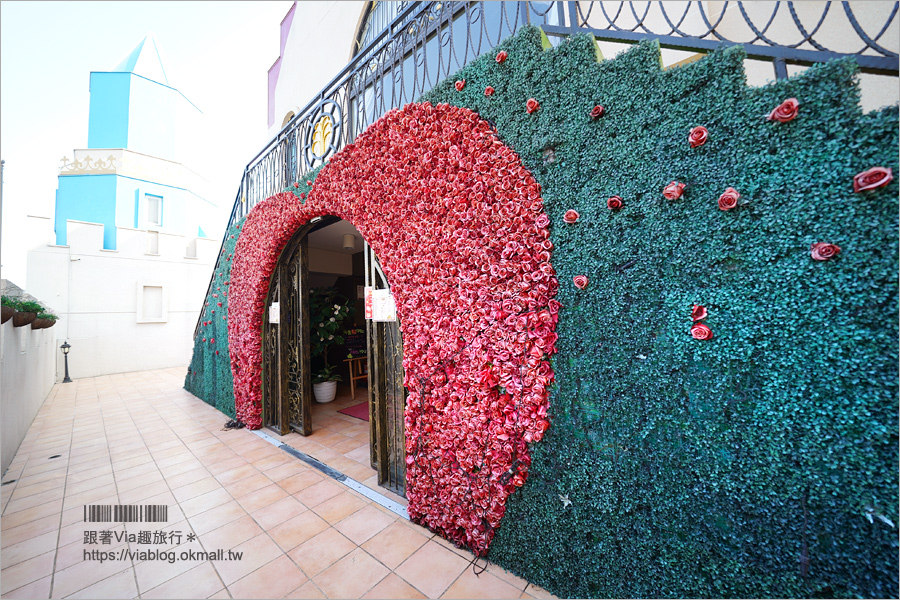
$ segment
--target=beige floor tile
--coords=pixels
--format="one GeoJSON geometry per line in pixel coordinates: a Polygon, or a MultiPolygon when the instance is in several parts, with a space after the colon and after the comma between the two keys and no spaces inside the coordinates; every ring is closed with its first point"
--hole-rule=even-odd
{"type": "Polygon", "coordinates": [[[524,591],[528,584],[526,580],[499,566],[492,563],[488,563],[488,572],[496,576],[507,583],[520,590],[524,591]]]}
{"type": "Polygon", "coordinates": [[[222,549],[228,550],[264,532],[250,515],[241,518],[199,536],[201,542],[206,549],[213,552],[222,549]]]}
{"type": "Polygon", "coordinates": [[[125,570],[132,571],[131,561],[122,562],[115,560],[105,562],[93,561],[83,561],[65,569],[57,571],[54,575],[52,593],[53,597],[66,597],[125,570]]]}
{"type": "Polygon", "coordinates": [[[241,559],[237,560],[217,562],[216,567],[224,583],[228,586],[283,554],[282,550],[267,535],[263,533],[237,546],[232,550],[242,553],[241,559]]]}
{"type": "Polygon", "coordinates": [[[326,597],[313,581],[309,581],[285,596],[284,598],[302,600],[314,600],[325,599],[326,597]]]}
{"type": "Polygon", "coordinates": [[[279,481],[278,485],[290,494],[295,494],[323,480],[323,476],[317,472],[310,469],[307,469],[292,476],[279,481]]]}
{"type": "Polygon", "coordinates": [[[7,591],[15,590],[52,574],[55,551],[50,551],[8,567],[4,566],[0,574],[0,594],[5,595],[7,591]]]}
{"type": "Polygon", "coordinates": [[[361,549],[358,548],[312,579],[328,598],[360,598],[391,572],[387,568],[361,549]]]}
{"type": "Polygon", "coordinates": [[[469,562],[447,549],[433,541],[429,541],[399,566],[394,570],[396,574],[431,598],[439,598],[447,589],[468,566],[469,562]]]}
{"type": "Polygon", "coordinates": [[[234,468],[214,475],[217,480],[224,485],[224,484],[233,483],[245,478],[260,473],[252,464],[245,463],[242,465],[234,468]]]}
{"type": "Polygon", "coordinates": [[[543,588],[529,583],[523,593],[531,597],[541,600],[550,600],[556,598],[555,596],[543,588]]]}
{"type": "MultiPolygon", "coordinates": [[[[201,466],[196,468],[175,474],[163,472],[164,477],[169,487],[173,490],[211,478],[209,472],[201,466]]],[[[189,463],[181,463],[184,464],[191,464],[189,463]]]]}
{"type": "Polygon", "coordinates": [[[289,551],[323,531],[329,528],[329,524],[311,511],[306,511],[268,530],[270,537],[285,551],[289,551]]]}
{"type": "Polygon", "coordinates": [[[229,600],[233,597],[229,594],[227,589],[223,587],[220,591],[214,594],[207,597],[208,599],[213,600],[229,600]]]}
{"type": "Polygon", "coordinates": [[[247,461],[229,449],[211,457],[213,459],[203,463],[209,472],[215,476],[223,472],[248,464],[247,461]]]}
{"type": "Polygon", "coordinates": [[[21,599],[25,600],[46,599],[50,598],[50,592],[52,576],[48,576],[11,591],[3,593],[3,599],[21,599]]]}
{"type": "Polygon", "coordinates": [[[154,473],[149,473],[123,481],[116,481],[116,489],[120,494],[126,492],[149,485],[156,485],[158,489],[162,490],[169,491],[169,487],[166,483],[162,474],[158,472],[154,473]]]}
{"type": "Polygon", "coordinates": [[[185,516],[189,518],[196,515],[226,503],[233,499],[224,488],[218,488],[190,499],[178,503],[185,516]]]}
{"type": "Polygon", "coordinates": [[[393,573],[392,572],[362,597],[364,599],[423,599],[427,597],[393,573]]]}
{"type": "Polygon", "coordinates": [[[197,535],[201,535],[241,518],[249,515],[235,500],[231,501],[188,518],[192,528],[197,535]]]}
{"type": "Polygon", "coordinates": [[[2,548],[0,551],[0,562],[3,568],[7,568],[29,559],[39,556],[48,552],[55,551],[59,535],[58,530],[52,530],[45,533],[2,548]]]}
{"type": "Polygon", "coordinates": [[[183,502],[201,495],[221,488],[221,485],[211,476],[207,477],[180,487],[172,489],[172,493],[179,502],[183,502]]]}
{"type": "Polygon", "coordinates": [[[37,494],[50,490],[61,489],[65,481],[64,474],[42,482],[29,485],[23,485],[20,483],[16,487],[4,488],[4,492],[7,488],[11,495],[10,500],[18,500],[26,498],[32,498],[37,494]]]}
{"type": "Polygon", "coordinates": [[[190,599],[207,598],[223,589],[223,584],[213,566],[211,562],[204,562],[170,579],[164,583],[147,591],[141,590],[141,597],[147,599],[190,599]]]}
{"type": "Polygon", "coordinates": [[[286,555],[282,555],[227,587],[234,598],[282,598],[307,581],[307,577],[301,569],[286,555]]]}
{"type": "Polygon", "coordinates": [[[224,488],[235,498],[240,498],[269,485],[273,484],[272,480],[262,473],[257,473],[235,482],[224,484],[224,488]]]}
{"type": "Polygon", "coordinates": [[[295,494],[295,497],[308,507],[312,508],[346,490],[346,487],[340,485],[329,479],[323,479],[321,482],[314,484],[295,494]]]}
{"type": "Polygon", "coordinates": [[[475,574],[471,566],[462,573],[443,595],[442,598],[475,599],[506,599],[515,600],[519,597],[523,590],[516,588],[488,572],[483,572],[479,575],[475,574]]]}
{"type": "MultiPolygon", "coordinates": [[[[269,474],[270,470],[290,464],[295,465],[295,468],[306,468],[298,460],[284,452],[281,452],[280,454],[254,461],[253,465],[258,469],[269,474]]],[[[271,479],[273,475],[269,475],[271,479]]]]}
{"type": "Polygon", "coordinates": [[[396,568],[427,542],[429,538],[421,534],[399,520],[397,520],[367,541],[361,546],[368,552],[392,570],[396,568]]]}
{"type": "Polygon", "coordinates": [[[251,514],[258,524],[264,529],[268,530],[308,510],[304,505],[291,496],[289,496],[255,511],[251,514]]]}
{"type": "Polygon", "coordinates": [[[56,500],[7,514],[5,512],[2,518],[4,531],[8,528],[12,528],[32,522],[54,514],[58,515],[63,506],[63,500],[56,500]]]}
{"type": "Polygon", "coordinates": [[[67,495],[64,501],[64,510],[81,507],[87,504],[98,504],[100,500],[111,497],[117,497],[117,489],[114,484],[110,484],[70,496],[67,495]]]}
{"type": "MultiPolygon", "coordinates": [[[[265,475],[275,482],[278,483],[286,479],[297,475],[309,469],[298,460],[294,459],[290,461],[268,469],[261,467],[260,463],[270,462],[279,457],[271,457],[252,463],[265,473],[265,475]]],[[[282,454],[287,455],[283,451],[282,454]]]]}
{"type": "Polygon", "coordinates": [[[369,504],[335,524],[335,528],[357,545],[361,545],[393,523],[398,517],[391,517],[380,511],[373,504],[369,504]]]}
{"type": "Polygon", "coordinates": [[[139,588],[143,590],[153,589],[190,570],[198,565],[199,561],[181,560],[180,552],[193,550],[198,551],[203,549],[197,541],[178,545],[159,545],[141,547],[139,551],[165,552],[167,558],[160,558],[141,561],[134,564],[134,569],[139,588]],[[171,563],[169,557],[175,557],[171,563]]]}
{"type": "Polygon", "coordinates": [[[236,500],[249,512],[254,512],[271,504],[289,496],[289,493],[276,484],[272,483],[264,487],[240,497],[236,500]]]}
{"type": "Polygon", "coordinates": [[[291,557],[309,577],[314,577],[358,547],[333,528],[329,528],[299,545],[288,553],[291,557]]]}
{"type": "Polygon", "coordinates": [[[349,491],[345,491],[316,506],[312,510],[321,517],[333,525],[367,505],[369,502],[360,498],[359,496],[349,491]]]}
{"type": "Polygon", "coordinates": [[[130,568],[87,587],[77,592],[65,598],[106,599],[138,598],[138,592],[135,580],[134,570],[130,568]]]}

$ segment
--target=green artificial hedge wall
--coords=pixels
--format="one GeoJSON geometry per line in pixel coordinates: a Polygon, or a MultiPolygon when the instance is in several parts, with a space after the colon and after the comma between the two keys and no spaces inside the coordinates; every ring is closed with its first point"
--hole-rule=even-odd
{"type": "Polygon", "coordinates": [[[512,497],[488,558],[563,597],[691,597],[898,596],[898,538],[898,184],[854,194],[853,175],[874,166],[898,168],[898,108],[861,113],[854,61],[841,59],[758,89],[746,87],[741,48],[724,49],[686,66],[662,71],[657,43],[644,42],[611,60],[598,62],[591,37],[575,37],[545,51],[540,30],[529,28],[498,46],[509,54],[501,65],[489,52],[428,93],[424,100],[468,107],[495,125],[500,138],[516,151],[541,184],[555,247],[552,260],[560,279],[559,353],[553,360],[557,383],[551,397],[552,425],[543,441],[532,446],[533,462],[526,486],[512,497]],[[705,305],[713,338],[702,342],[689,334],[692,304],[705,305]],[[799,100],[799,116],[786,124],[765,119],[770,111],[791,96],[799,100]],[[812,261],[809,247],[818,241],[839,245],[841,253],[829,261],[812,261]],[[738,190],[745,204],[726,213],[716,201],[729,186],[738,190]],[[661,191],[673,179],[687,184],[683,198],[665,201],[661,191]],[[709,130],[708,142],[694,149],[687,143],[690,130],[700,124],[709,130]],[[624,201],[620,211],[607,209],[607,199],[616,194],[624,201]],[[573,286],[572,277],[583,274],[590,279],[584,291],[573,286]],[[581,213],[577,224],[562,222],[568,208],[581,213]],[[588,113],[601,104],[606,114],[593,121],[588,113]],[[529,97],[541,105],[532,115],[525,111],[529,97]]]}
{"type": "Polygon", "coordinates": [[[221,255],[214,274],[213,282],[204,303],[199,334],[196,338],[192,358],[185,381],[185,389],[232,418],[235,416],[235,407],[232,377],[228,347],[228,329],[227,325],[228,303],[228,293],[232,261],[234,250],[245,219],[241,219],[226,231],[221,255]]]}

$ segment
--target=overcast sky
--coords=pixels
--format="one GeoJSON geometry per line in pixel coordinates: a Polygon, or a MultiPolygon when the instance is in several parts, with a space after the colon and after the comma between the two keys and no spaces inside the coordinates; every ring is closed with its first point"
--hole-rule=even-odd
{"type": "Polygon", "coordinates": [[[57,2],[0,1],[0,155],[5,162],[2,204],[2,276],[21,286],[25,283],[25,252],[31,243],[18,234],[26,214],[52,216],[60,159],[87,145],[90,71],[111,70],[151,32],[156,36],[170,85],[178,89],[204,113],[210,133],[209,154],[203,158],[204,175],[211,181],[212,201],[221,205],[223,228],[245,165],[267,141],[267,70],[279,56],[279,23],[293,3],[289,0],[242,2],[57,2]]]}

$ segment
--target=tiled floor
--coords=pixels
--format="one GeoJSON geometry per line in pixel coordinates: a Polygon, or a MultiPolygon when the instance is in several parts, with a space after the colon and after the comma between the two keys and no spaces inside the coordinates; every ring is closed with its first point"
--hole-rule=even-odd
{"type": "MultiPolygon", "coordinates": [[[[545,591],[491,564],[477,577],[471,565],[472,555],[402,518],[246,430],[222,431],[226,417],[182,389],[185,369],[177,368],[76,380],[53,388],[2,481],[0,529],[0,593],[5,598],[441,598],[515,598],[550,597],[545,591]],[[84,523],[84,506],[107,504],[166,505],[169,517],[165,523],[84,523]],[[115,552],[115,560],[88,560],[85,553],[115,552]],[[195,553],[220,551],[226,560],[210,560],[195,553]],[[86,532],[98,532],[97,544],[89,543],[86,532]],[[227,560],[230,551],[242,553],[240,560],[227,560]]],[[[313,437],[285,436],[282,440],[354,473],[350,476],[371,484],[373,473],[363,450],[365,422],[334,413],[352,400],[340,400],[315,417],[313,437]]]]}

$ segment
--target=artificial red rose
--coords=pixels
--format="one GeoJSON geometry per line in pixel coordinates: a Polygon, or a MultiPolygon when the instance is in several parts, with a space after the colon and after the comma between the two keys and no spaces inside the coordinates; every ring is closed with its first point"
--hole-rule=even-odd
{"type": "Polygon", "coordinates": [[[690,131],[689,138],[689,143],[691,148],[695,148],[704,144],[707,140],[708,136],[708,132],[706,128],[702,126],[697,126],[690,131]]]}
{"type": "Polygon", "coordinates": [[[886,185],[893,180],[892,170],[890,168],[878,167],[873,167],[856,175],[853,180],[853,184],[854,192],[858,192],[865,191],[882,187],[886,185]]]}
{"type": "Polygon", "coordinates": [[[466,83],[465,79],[463,79],[455,82],[455,87],[457,91],[462,91],[464,88],[466,83]]]}
{"type": "Polygon", "coordinates": [[[529,98],[526,103],[526,112],[530,114],[537,110],[540,106],[538,102],[533,98],[529,98]]]}
{"type": "Polygon", "coordinates": [[[590,113],[590,119],[596,119],[602,116],[605,111],[604,107],[600,105],[595,105],[590,113]]]}
{"type": "Polygon", "coordinates": [[[718,199],[718,205],[721,210],[725,211],[733,209],[737,206],[740,195],[734,188],[729,187],[718,199]]]}
{"type": "Polygon", "coordinates": [[[584,275],[578,275],[573,277],[573,281],[575,286],[582,290],[586,288],[588,284],[588,278],[584,275]]]}
{"type": "Polygon", "coordinates": [[[677,181],[673,181],[665,187],[663,191],[664,197],[668,200],[675,200],[679,198],[683,195],[683,191],[686,186],[685,184],[677,181]]]}
{"type": "Polygon", "coordinates": [[[565,213],[563,217],[564,222],[569,224],[573,224],[577,222],[580,216],[578,212],[572,209],[568,209],[565,213]]]}
{"type": "MultiPolygon", "coordinates": [[[[298,188],[299,186],[299,182],[295,182],[293,185],[293,187],[298,188]]],[[[232,238],[234,237],[232,236],[231,236],[232,238]]]]}
{"type": "Polygon", "coordinates": [[[712,338],[713,336],[712,332],[708,326],[702,323],[695,323],[690,329],[690,333],[693,338],[700,340],[707,340],[712,338]]]}
{"type": "Polygon", "coordinates": [[[508,55],[506,51],[500,51],[496,56],[495,60],[499,64],[501,64],[507,59],[508,55]]]}
{"type": "Polygon", "coordinates": [[[692,310],[691,317],[693,321],[699,321],[707,317],[707,310],[704,306],[700,305],[693,305],[692,310]]]}
{"type": "Polygon", "coordinates": [[[769,120],[774,120],[783,123],[793,120],[797,115],[799,107],[799,101],[795,98],[789,98],[783,102],[770,113],[767,118],[769,120]]]}
{"type": "Polygon", "coordinates": [[[821,261],[828,260],[838,254],[842,250],[838,246],[828,243],[814,243],[811,247],[811,255],[814,260],[821,261]]]}
{"type": "Polygon", "coordinates": [[[621,197],[616,195],[608,198],[607,203],[608,208],[612,210],[617,210],[623,206],[623,202],[621,197]]]}
{"type": "Polygon", "coordinates": [[[490,97],[494,92],[494,88],[490,86],[487,86],[484,92],[485,96],[490,97]]]}

